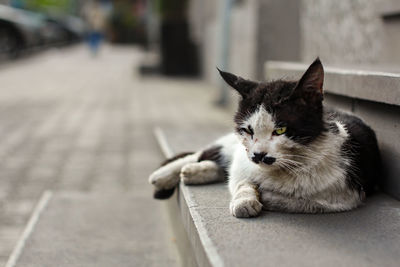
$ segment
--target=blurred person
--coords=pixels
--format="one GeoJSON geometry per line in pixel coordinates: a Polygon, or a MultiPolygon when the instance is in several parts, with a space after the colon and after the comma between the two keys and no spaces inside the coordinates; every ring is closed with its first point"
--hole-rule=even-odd
{"type": "Polygon", "coordinates": [[[95,1],[89,1],[84,8],[84,16],[88,24],[88,41],[89,47],[93,55],[97,55],[99,49],[102,42],[104,38],[104,34],[106,26],[106,14],[99,2],[95,1]]]}

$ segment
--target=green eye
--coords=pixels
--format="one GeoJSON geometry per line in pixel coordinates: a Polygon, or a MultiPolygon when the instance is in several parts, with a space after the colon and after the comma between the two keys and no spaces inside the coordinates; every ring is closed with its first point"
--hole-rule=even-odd
{"type": "Polygon", "coordinates": [[[281,135],[285,133],[287,128],[285,127],[279,127],[281,128],[276,128],[273,133],[275,135],[281,135]]]}

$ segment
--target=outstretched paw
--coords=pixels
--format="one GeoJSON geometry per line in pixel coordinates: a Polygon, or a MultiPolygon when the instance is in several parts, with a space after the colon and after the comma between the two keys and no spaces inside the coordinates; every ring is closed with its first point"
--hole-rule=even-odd
{"type": "Polygon", "coordinates": [[[240,199],[235,199],[231,201],[230,206],[230,211],[232,215],[239,218],[243,218],[254,217],[260,214],[263,205],[256,199],[254,198],[238,198],[240,199]]]}
{"type": "Polygon", "coordinates": [[[203,161],[199,162],[186,164],[181,170],[180,175],[182,181],[187,185],[202,184],[217,181],[221,175],[219,166],[215,162],[211,161],[203,161]]]}
{"type": "Polygon", "coordinates": [[[157,189],[171,189],[175,187],[178,184],[179,180],[179,174],[167,167],[169,166],[167,165],[158,169],[151,174],[149,178],[149,183],[153,184],[157,189]]]}

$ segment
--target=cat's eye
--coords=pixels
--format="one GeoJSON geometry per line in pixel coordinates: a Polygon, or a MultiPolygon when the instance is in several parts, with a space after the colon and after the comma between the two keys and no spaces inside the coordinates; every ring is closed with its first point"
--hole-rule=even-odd
{"type": "Polygon", "coordinates": [[[276,128],[273,133],[273,135],[281,135],[285,133],[287,128],[285,127],[279,127],[281,128],[276,128]]]}
{"type": "Polygon", "coordinates": [[[250,135],[251,136],[255,135],[254,134],[254,132],[251,126],[250,125],[246,128],[240,128],[239,130],[240,132],[244,132],[250,135]]]}

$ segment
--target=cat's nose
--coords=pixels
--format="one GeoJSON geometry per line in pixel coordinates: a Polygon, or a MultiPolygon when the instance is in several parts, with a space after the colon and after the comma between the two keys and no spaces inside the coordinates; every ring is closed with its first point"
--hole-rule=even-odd
{"type": "Polygon", "coordinates": [[[261,152],[263,153],[253,153],[252,161],[256,163],[257,164],[261,162],[265,163],[265,164],[269,165],[273,164],[276,160],[276,158],[268,156],[267,157],[267,153],[261,152]]]}
{"type": "Polygon", "coordinates": [[[261,153],[253,153],[252,161],[256,163],[257,164],[262,161],[263,161],[263,158],[268,154],[263,152],[261,153]]]}

